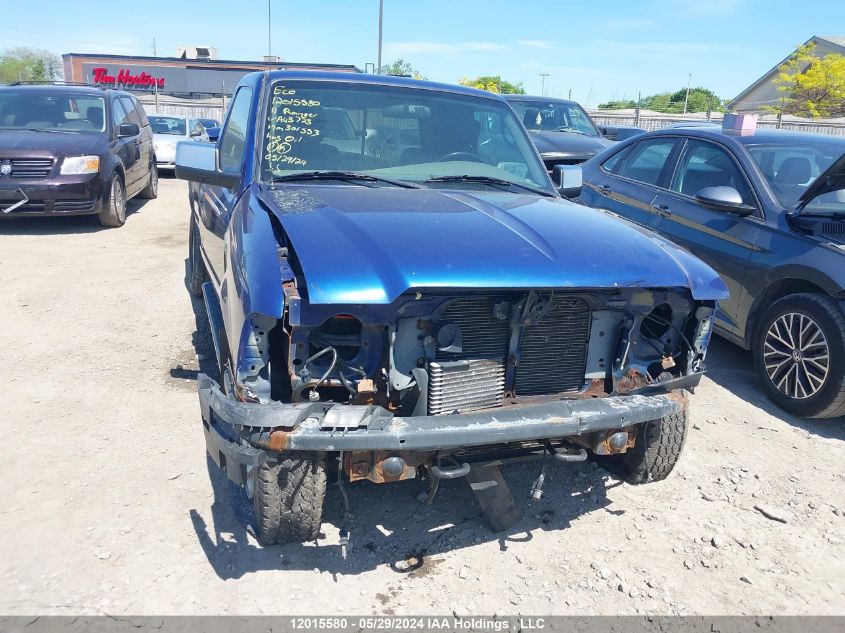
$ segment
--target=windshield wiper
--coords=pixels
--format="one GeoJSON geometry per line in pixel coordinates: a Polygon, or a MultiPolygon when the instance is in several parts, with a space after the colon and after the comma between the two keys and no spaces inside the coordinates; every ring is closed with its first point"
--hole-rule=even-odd
{"type": "Polygon", "coordinates": [[[308,180],[362,181],[383,183],[403,188],[419,189],[422,186],[416,184],[404,181],[391,179],[375,176],[369,174],[350,171],[326,171],[319,171],[301,172],[289,174],[282,176],[275,176],[270,179],[271,183],[308,180]]]}
{"type": "Polygon", "coordinates": [[[587,133],[577,129],[571,127],[564,126],[557,128],[556,132],[557,131],[562,131],[571,132],[582,135],[588,135],[587,133]]]}
{"type": "Polygon", "coordinates": [[[78,134],[81,132],[77,130],[53,129],[45,128],[28,128],[27,131],[39,132],[60,133],[74,133],[78,134]]]}
{"type": "Polygon", "coordinates": [[[556,197],[552,193],[538,189],[509,180],[486,176],[460,175],[454,175],[452,176],[445,176],[433,177],[424,181],[425,183],[450,182],[462,182],[488,184],[492,186],[507,187],[516,187],[535,194],[550,197],[556,197]]]}

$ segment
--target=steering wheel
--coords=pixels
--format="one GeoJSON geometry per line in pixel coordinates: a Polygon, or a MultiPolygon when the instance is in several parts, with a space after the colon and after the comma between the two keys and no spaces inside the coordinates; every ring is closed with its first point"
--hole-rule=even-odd
{"type": "Polygon", "coordinates": [[[465,151],[454,151],[446,154],[438,158],[436,162],[466,160],[483,163],[484,161],[480,156],[474,153],[465,151]]]}

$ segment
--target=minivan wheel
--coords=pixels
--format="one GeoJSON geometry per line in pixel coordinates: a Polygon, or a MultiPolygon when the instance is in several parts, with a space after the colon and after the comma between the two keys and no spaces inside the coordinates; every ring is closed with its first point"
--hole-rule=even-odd
{"type": "Polygon", "coordinates": [[[148,184],[138,195],[139,198],[146,199],[153,199],[157,198],[158,186],[159,183],[157,167],[153,164],[150,170],[150,175],[148,184]]]}
{"type": "Polygon", "coordinates": [[[115,173],[112,177],[109,188],[109,194],[105,205],[98,215],[100,223],[106,227],[119,227],[126,223],[126,205],[125,192],[122,180],[119,174],[115,173]]]}
{"type": "Polygon", "coordinates": [[[836,303],[827,295],[812,293],[800,293],[786,296],[775,302],[764,312],[755,329],[753,348],[756,369],[764,389],[772,401],[786,411],[800,417],[828,418],[845,415],[845,318],[836,303]]]}

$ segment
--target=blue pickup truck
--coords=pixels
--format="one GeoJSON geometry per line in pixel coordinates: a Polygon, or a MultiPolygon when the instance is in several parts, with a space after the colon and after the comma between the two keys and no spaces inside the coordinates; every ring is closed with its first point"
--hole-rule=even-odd
{"type": "MultiPolygon", "coordinates": [[[[328,472],[336,474],[339,487],[361,480],[383,483],[417,478],[427,480],[430,503],[441,480],[466,477],[494,528],[506,528],[519,514],[496,466],[509,460],[537,459],[538,473],[530,494],[541,496],[547,459],[570,463],[592,458],[633,484],[666,478],[679,458],[687,427],[687,394],[700,380],[717,301],[726,297],[726,287],[712,269],[676,246],[614,216],[565,201],[552,181],[518,117],[501,96],[472,89],[401,78],[315,72],[273,71],[246,75],[237,88],[217,144],[179,143],[175,174],[193,183],[187,283],[191,292],[204,298],[219,365],[219,377],[200,376],[199,391],[207,451],[230,478],[236,507],[244,510],[262,544],[313,539],[318,535],[328,472]],[[404,147],[385,152],[378,135],[405,139],[404,147]]],[[[350,525],[340,531],[345,545],[350,525]]]]}

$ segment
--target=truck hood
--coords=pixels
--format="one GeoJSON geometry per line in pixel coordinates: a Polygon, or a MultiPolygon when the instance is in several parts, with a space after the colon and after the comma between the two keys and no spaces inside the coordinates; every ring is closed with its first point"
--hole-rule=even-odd
{"type": "Polygon", "coordinates": [[[560,131],[530,131],[530,135],[540,154],[544,156],[550,155],[587,160],[615,143],[603,137],[593,137],[571,132],[560,131]]]}
{"type": "Polygon", "coordinates": [[[694,298],[719,300],[728,296],[726,286],[711,268],[682,249],[603,212],[558,199],[501,192],[320,185],[271,186],[258,191],[259,199],[277,216],[289,238],[304,273],[310,304],[387,304],[411,289],[619,288],[628,287],[689,287],[694,298]]]}
{"type": "Polygon", "coordinates": [[[54,132],[22,130],[4,130],[0,135],[0,150],[14,150],[18,152],[24,152],[31,151],[39,155],[49,155],[59,157],[100,154],[105,151],[104,134],[90,133],[54,132]]]}

